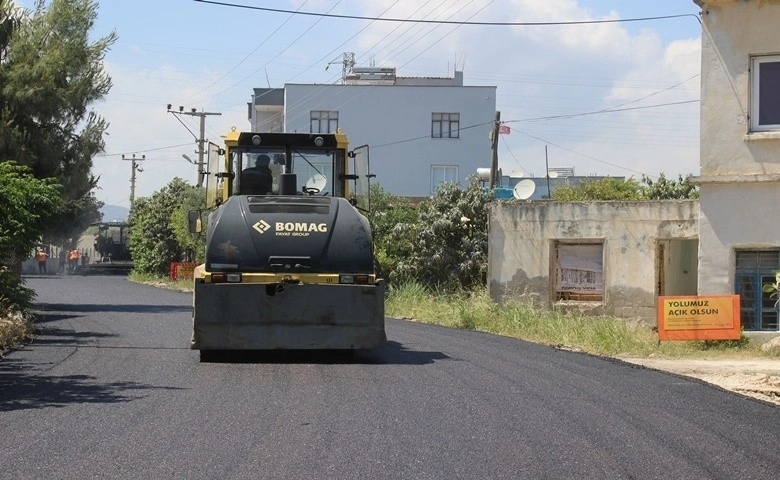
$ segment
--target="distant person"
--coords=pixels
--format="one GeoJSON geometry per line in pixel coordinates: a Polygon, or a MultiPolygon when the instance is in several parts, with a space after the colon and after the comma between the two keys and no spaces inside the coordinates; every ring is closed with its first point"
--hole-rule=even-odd
{"type": "Polygon", "coordinates": [[[69,273],[73,273],[77,269],[79,262],[80,254],[76,248],[72,248],[68,253],[68,257],[69,273]]]}
{"type": "Polygon", "coordinates": [[[59,260],[58,270],[58,274],[64,274],[66,265],[67,263],[67,253],[63,247],[60,251],[58,256],[59,260]]]}
{"type": "Polygon", "coordinates": [[[273,179],[272,172],[270,168],[270,157],[265,154],[261,154],[256,157],[254,167],[244,169],[241,174],[239,189],[239,194],[256,195],[267,195],[272,193],[272,187],[273,179]]]}
{"type": "Polygon", "coordinates": [[[38,266],[39,274],[45,275],[47,272],[47,260],[49,256],[43,248],[40,248],[36,254],[36,258],[38,262],[38,266]]]}

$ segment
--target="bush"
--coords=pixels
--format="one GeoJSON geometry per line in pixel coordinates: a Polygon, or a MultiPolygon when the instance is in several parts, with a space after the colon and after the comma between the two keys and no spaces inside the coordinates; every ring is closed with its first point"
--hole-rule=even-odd
{"type": "Polygon", "coordinates": [[[386,249],[392,269],[391,281],[409,282],[414,281],[428,287],[457,290],[484,286],[486,282],[487,258],[487,205],[493,197],[485,193],[476,178],[472,178],[469,186],[465,190],[455,183],[441,183],[435,195],[423,201],[418,207],[417,221],[397,223],[381,242],[391,248],[386,249]]]}
{"type": "Polygon", "coordinates": [[[137,199],[132,205],[129,220],[131,226],[130,249],[135,271],[144,274],[168,276],[171,262],[180,261],[185,254],[185,250],[176,237],[171,221],[173,214],[181,206],[187,192],[193,188],[180,178],[174,178],[169,184],[151,196],[137,199]]]}
{"type": "Polygon", "coordinates": [[[36,179],[29,168],[18,165],[13,161],[0,162],[0,316],[10,312],[25,311],[29,309],[34,295],[32,291],[24,287],[20,275],[20,263],[41,236],[49,221],[56,216],[61,205],[60,194],[60,186],[51,179],[36,179]]]}

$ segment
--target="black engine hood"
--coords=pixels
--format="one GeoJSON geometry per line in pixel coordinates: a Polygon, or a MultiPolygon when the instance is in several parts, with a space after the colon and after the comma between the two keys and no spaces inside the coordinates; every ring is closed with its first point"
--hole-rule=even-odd
{"type": "Polygon", "coordinates": [[[373,249],[371,232],[367,219],[345,199],[336,197],[299,196],[232,196],[210,215],[207,235],[206,268],[210,272],[225,271],[293,273],[373,273],[373,249]]]}

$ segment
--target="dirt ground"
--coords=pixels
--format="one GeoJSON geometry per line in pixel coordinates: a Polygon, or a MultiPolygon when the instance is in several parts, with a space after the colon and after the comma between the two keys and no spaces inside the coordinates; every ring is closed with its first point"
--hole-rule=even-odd
{"type": "Polygon", "coordinates": [[[621,358],[621,360],[654,369],[696,378],[733,392],[765,401],[780,406],[780,358],[774,359],[766,358],[736,359],[732,358],[722,359],[684,359],[640,358],[621,358]]]}

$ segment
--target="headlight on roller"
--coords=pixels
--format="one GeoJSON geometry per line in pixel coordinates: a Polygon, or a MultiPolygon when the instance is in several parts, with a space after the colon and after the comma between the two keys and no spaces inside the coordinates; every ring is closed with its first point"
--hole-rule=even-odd
{"type": "Polygon", "coordinates": [[[241,273],[211,273],[211,283],[241,283],[242,279],[241,273]]]}

